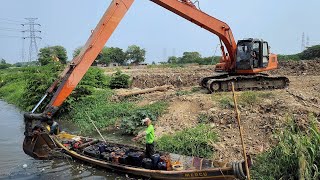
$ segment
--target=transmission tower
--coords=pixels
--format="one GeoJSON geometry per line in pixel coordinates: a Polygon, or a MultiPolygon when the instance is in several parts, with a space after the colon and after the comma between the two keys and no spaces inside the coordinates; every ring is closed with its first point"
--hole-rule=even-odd
{"type": "Polygon", "coordinates": [[[309,35],[307,35],[306,44],[306,48],[309,48],[310,46],[310,40],[309,35]]]}
{"type": "Polygon", "coordinates": [[[30,39],[29,54],[29,62],[33,61],[37,59],[38,49],[37,43],[37,39],[42,39],[41,37],[36,34],[38,34],[42,32],[34,27],[36,26],[40,27],[41,25],[34,22],[39,18],[24,18],[30,22],[21,25],[24,26],[29,26],[29,30],[25,30],[21,32],[28,32],[31,34],[28,36],[22,38],[25,39],[30,39]]]}
{"type": "Polygon", "coordinates": [[[301,51],[304,51],[306,47],[305,40],[305,34],[303,31],[302,38],[301,51]]]}

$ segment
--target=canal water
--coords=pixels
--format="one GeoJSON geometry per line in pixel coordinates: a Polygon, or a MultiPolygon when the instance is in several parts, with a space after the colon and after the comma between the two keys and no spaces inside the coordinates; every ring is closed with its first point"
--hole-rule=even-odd
{"type": "Polygon", "coordinates": [[[81,164],[81,163],[66,159],[44,160],[36,160],[28,156],[23,152],[22,145],[24,137],[23,135],[24,129],[23,113],[12,105],[10,105],[0,100],[0,179],[19,179],[23,180],[34,179],[55,180],[66,179],[91,179],[95,180],[106,179],[115,179],[120,180],[129,179],[127,175],[114,173],[106,170],[93,168],[90,166],[81,164]]]}

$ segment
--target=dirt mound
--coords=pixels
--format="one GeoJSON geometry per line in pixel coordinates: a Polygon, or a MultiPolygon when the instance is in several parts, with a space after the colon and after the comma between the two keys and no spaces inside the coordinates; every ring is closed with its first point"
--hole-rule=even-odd
{"type": "Polygon", "coordinates": [[[157,86],[169,85],[173,85],[175,87],[185,87],[198,85],[200,81],[200,79],[204,77],[205,76],[201,73],[198,73],[194,74],[177,74],[163,75],[159,74],[159,75],[150,74],[133,76],[133,82],[132,86],[134,87],[143,88],[151,88],[157,86]]]}
{"type": "Polygon", "coordinates": [[[279,69],[271,71],[271,73],[273,73],[283,75],[299,76],[302,75],[320,75],[320,70],[319,72],[320,64],[320,60],[305,60],[303,61],[280,61],[279,64],[279,69]]]}
{"type": "Polygon", "coordinates": [[[173,69],[169,68],[165,69],[161,69],[153,68],[155,69],[150,69],[147,71],[142,71],[134,73],[131,73],[132,80],[132,86],[135,87],[143,89],[144,88],[151,88],[156,86],[171,85],[175,87],[186,87],[195,86],[199,85],[201,78],[205,77],[210,76],[213,74],[214,70],[213,71],[213,66],[203,66],[205,67],[197,66],[194,66],[190,67],[176,69],[173,69]]]}

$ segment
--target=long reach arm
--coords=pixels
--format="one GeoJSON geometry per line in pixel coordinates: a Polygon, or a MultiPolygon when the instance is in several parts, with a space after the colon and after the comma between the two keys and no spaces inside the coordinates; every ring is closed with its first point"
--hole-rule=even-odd
{"type": "MultiPolygon", "coordinates": [[[[54,93],[53,97],[42,115],[43,117],[50,118],[54,115],[65,100],[72,92],[83,77],[108,40],[134,1],[135,0],[113,0],[105,13],[80,53],[77,57],[75,57],[65,70],[61,74],[59,79],[57,79],[47,91],[47,94],[54,93]],[[61,82],[58,87],[59,82],[61,82]]],[[[230,28],[227,24],[201,11],[189,0],[149,0],[180,16],[218,36],[226,48],[229,54],[229,58],[226,52],[224,55],[225,63],[229,65],[234,62],[236,47],[236,43],[230,28]]]]}

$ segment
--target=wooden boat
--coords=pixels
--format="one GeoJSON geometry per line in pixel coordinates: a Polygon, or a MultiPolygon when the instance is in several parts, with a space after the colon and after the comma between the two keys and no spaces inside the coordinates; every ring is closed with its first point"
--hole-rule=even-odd
{"type": "Polygon", "coordinates": [[[44,143],[47,151],[48,147],[54,151],[59,150],[75,159],[103,168],[142,177],[154,179],[170,179],[174,180],[201,179],[221,180],[242,179],[246,179],[244,164],[244,162],[233,162],[229,163],[229,166],[221,168],[213,166],[213,162],[211,160],[200,158],[185,156],[175,154],[160,152],[161,157],[160,161],[163,160],[167,165],[166,169],[158,170],[156,167],[147,169],[142,167],[139,165],[132,165],[129,161],[125,163],[119,162],[119,158],[129,153],[138,153],[143,154],[143,149],[137,147],[114,143],[101,141],[96,139],[89,138],[63,133],[51,136],[46,133],[40,133],[32,141],[35,146],[29,147],[24,147],[25,152],[30,155],[36,156],[41,158],[41,155],[46,156],[43,150],[42,152],[39,144],[42,144],[42,151],[44,143]],[[100,153],[101,147],[105,147],[105,152],[100,153]],[[106,158],[106,154],[109,154],[108,158],[106,158]],[[172,166],[168,164],[174,164],[172,166]]]}

